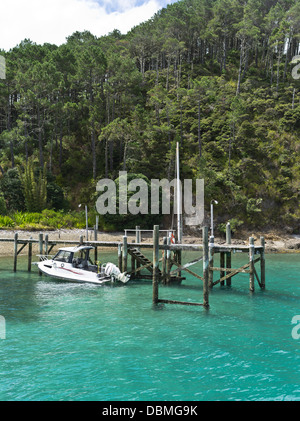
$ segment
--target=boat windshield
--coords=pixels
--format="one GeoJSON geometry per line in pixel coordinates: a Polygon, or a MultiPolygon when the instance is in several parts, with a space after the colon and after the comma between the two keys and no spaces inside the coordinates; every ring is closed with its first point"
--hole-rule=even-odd
{"type": "Polygon", "coordinates": [[[56,255],[53,260],[67,263],[71,263],[72,259],[71,253],[70,251],[60,250],[56,255]]]}

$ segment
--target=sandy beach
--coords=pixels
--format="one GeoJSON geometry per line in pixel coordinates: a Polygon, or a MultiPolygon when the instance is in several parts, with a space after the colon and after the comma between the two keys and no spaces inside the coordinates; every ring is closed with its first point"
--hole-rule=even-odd
{"type": "MultiPolygon", "coordinates": [[[[273,252],[282,253],[300,253],[300,235],[285,235],[280,233],[270,232],[260,232],[256,234],[244,232],[232,236],[232,244],[248,244],[249,235],[255,237],[255,244],[260,244],[260,237],[262,234],[265,238],[266,250],[267,253],[273,252]]],[[[82,235],[85,242],[86,236],[86,229],[76,229],[72,230],[68,229],[60,229],[62,230],[48,231],[42,231],[44,235],[48,234],[50,240],[70,240],[79,241],[80,236],[82,235]]],[[[39,235],[39,231],[5,230],[0,230],[0,239],[13,238],[15,233],[17,231],[19,239],[30,239],[28,238],[38,239],[39,235]]],[[[122,241],[122,237],[124,236],[124,232],[116,232],[110,233],[102,232],[98,232],[98,241],[122,241]]],[[[13,253],[13,242],[0,242],[0,256],[11,256],[13,253]]],[[[198,236],[194,235],[184,235],[183,239],[183,243],[188,244],[197,244],[201,243],[201,232],[198,236]]],[[[151,242],[151,233],[147,232],[148,233],[142,233],[142,242],[151,242]]],[[[215,244],[225,244],[225,238],[215,236],[215,244]]],[[[132,242],[135,237],[133,232],[128,237],[128,242],[132,242]]],[[[94,233],[90,229],[89,234],[89,240],[94,240],[94,233]]],[[[36,244],[33,248],[33,253],[38,253],[36,244]]],[[[25,247],[24,254],[27,254],[27,249],[25,247]]],[[[63,245],[56,246],[55,250],[63,245]]]]}

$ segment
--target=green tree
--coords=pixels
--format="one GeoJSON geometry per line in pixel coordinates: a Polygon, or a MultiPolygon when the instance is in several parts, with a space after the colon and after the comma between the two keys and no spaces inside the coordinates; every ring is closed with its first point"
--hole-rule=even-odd
{"type": "Polygon", "coordinates": [[[23,189],[25,202],[26,210],[30,212],[40,212],[46,208],[47,198],[47,187],[46,168],[45,164],[42,172],[40,168],[37,177],[35,174],[34,162],[32,157],[25,166],[23,174],[20,171],[20,177],[23,189]]]}

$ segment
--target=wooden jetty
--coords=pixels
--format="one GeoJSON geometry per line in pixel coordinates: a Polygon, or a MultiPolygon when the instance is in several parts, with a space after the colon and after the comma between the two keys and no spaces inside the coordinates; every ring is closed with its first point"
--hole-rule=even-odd
{"type": "Polygon", "coordinates": [[[17,259],[21,252],[28,245],[28,271],[31,271],[33,244],[38,245],[39,255],[49,255],[54,246],[68,246],[81,244],[95,246],[95,260],[97,260],[98,247],[105,248],[116,248],[118,252],[118,264],[121,271],[130,273],[133,280],[146,279],[151,279],[153,288],[152,300],[155,305],[159,303],[190,305],[209,307],[209,290],[217,284],[231,286],[231,281],[234,276],[240,273],[249,274],[249,290],[254,293],[256,279],[260,288],[265,289],[265,240],[261,236],[259,245],[254,245],[254,238],[250,236],[248,245],[231,245],[230,225],[227,223],[226,244],[215,244],[214,237],[208,237],[208,227],[202,227],[202,243],[196,244],[172,244],[169,236],[163,237],[160,242],[159,226],[154,226],[152,242],[142,242],[141,236],[142,230],[137,226],[135,230],[135,240],[129,244],[127,235],[123,236],[122,242],[110,242],[98,241],[96,229],[93,241],[84,241],[82,235],[78,241],[70,240],[50,240],[48,234],[39,233],[39,239],[21,239],[16,232],[13,238],[0,238],[0,242],[14,242],[13,265],[13,270],[17,272],[17,259]],[[181,275],[184,271],[193,276],[202,282],[203,301],[198,303],[159,298],[159,285],[179,283],[184,279],[181,275]],[[232,268],[232,254],[236,252],[241,252],[248,255],[247,261],[242,267],[232,268]],[[194,260],[182,265],[181,258],[182,251],[196,251],[200,255],[194,260]],[[189,268],[195,264],[202,261],[203,269],[201,275],[189,268]],[[152,259],[146,256],[141,250],[148,249],[153,250],[152,259]],[[215,266],[216,255],[219,254],[219,265],[215,266]],[[260,271],[257,271],[255,266],[256,262],[260,262],[260,271]],[[214,280],[214,272],[219,272],[219,278],[214,280]],[[141,270],[147,270],[147,274],[142,274],[141,270]]]}

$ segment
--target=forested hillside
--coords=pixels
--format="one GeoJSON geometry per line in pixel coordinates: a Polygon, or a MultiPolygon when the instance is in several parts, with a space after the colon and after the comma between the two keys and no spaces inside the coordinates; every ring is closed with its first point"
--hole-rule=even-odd
{"type": "Polygon", "coordinates": [[[300,80],[292,76],[293,58],[300,53],[300,0],[182,0],[163,9],[150,20],[134,28],[124,36],[117,29],[107,36],[98,38],[88,32],[71,34],[63,45],[37,45],[27,39],[8,52],[0,51],[6,60],[6,79],[0,81],[0,187],[2,191],[1,212],[42,210],[38,207],[74,209],[82,202],[95,205],[96,181],[105,177],[116,179],[121,169],[150,178],[174,178],[175,143],[180,142],[181,178],[204,178],[206,208],[212,199],[219,200],[215,210],[219,225],[231,218],[234,226],[261,227],[280,227],[290,232],[299,233],[300,139],[300,80]],[[40,190],[24,202],[30,186],[40,190]]]}

